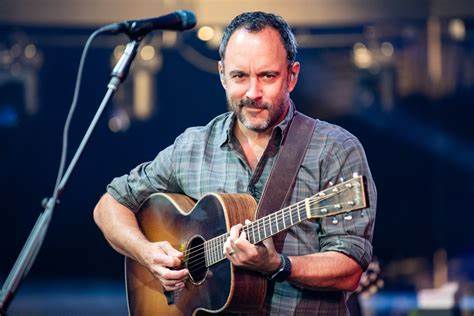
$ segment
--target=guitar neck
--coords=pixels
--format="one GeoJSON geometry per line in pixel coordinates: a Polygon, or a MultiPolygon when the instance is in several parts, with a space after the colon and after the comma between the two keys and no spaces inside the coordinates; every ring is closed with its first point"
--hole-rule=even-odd
{"type": "MultiPolygon", "coordinates": [[[[247,225],[243,226],[242,230],[246,233],[247,239],[251,244],[256,244],[264,240],[306,220],[309,218],[309,212],[317,202],[316,196],[309,198],[261,218],[247,225]]],[[[223,252],[224,244],[230,234],[226,233],[206,241],[204,246],[207,266],[210,266],[223,260],[226,258],[223,252]]]]}
{"type": "MultiPolygon", "coordinates": [[[[349,212],[356,209],[361,209],[366,207],[365,193],[362,176],[354,175],[353,179],[344,182],[326,189],[308,198],[272,213],[255,221],[250,224],[243,226],[242,230],[246,233],[247,240],[252,244],[256,244],[264,240],[308,219],[326,217],[349,212]]],[[[206,263],[207,267],[226,259],[223,251],[223,247],[225,242],[229,236],[228,232],[204,242],[204,248],[206,263]]]]}

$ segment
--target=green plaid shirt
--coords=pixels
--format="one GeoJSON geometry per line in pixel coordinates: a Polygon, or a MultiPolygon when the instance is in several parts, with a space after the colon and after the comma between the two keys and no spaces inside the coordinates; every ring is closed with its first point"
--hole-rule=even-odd
{"type": "MultiPolygon", "coordinates": [[[[278,152],[280,142],[295,112],[293,104],[286,118],[275,128],[268,146],[254,171],[248,165],[238,142],[232,132],[236,119],[234,113],[225,113],[215,118],[205,126],[189,128],[184,133],[177,137],[174,144],[161,151],[154,160],[139,165],[128,174],[114,179],[107,187],[107,191],[118,201],[132,210],[137,210],[140,205],[151,193],[159,191],[185,194],[197,200],[209,192],[250,193],[258,202],[278,152]]],[[[287,256],[299,256],[317,252],[336,251],[343,253],[355,259],[365,270],[372,258],[372,241],[376,209],[376,191],[363,149],[358,139],[342,128],[317,119],[316,128],[297,177],[290,203],[294,203],[308,197],[329,186],[329,182],[337,183],[340,178],[349,179],[356,172],[367,177],[370,208],[352,214],[351,219],[342,215],[313,221],[306,221],[289,229],[286,235],[283,251],[287,256]]],[[[301,287],[290,282],[270,284],[265,312],[272,315],[316,314],[347,315],[346,300],[346,293],[339,291],[332,291],[301,287]]]]}

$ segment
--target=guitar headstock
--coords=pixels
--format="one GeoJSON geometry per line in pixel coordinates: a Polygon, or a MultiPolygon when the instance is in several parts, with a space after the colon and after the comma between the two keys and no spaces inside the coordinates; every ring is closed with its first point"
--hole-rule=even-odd
{"type": "Polygon", "coordinates": [[[320,192],[313,196],[314,202],[310,212],[311,218],[318,218],[337,215],[338,214],[347,213],[354,210],[362,209],[367,207],[367,203],[364,177],[355,173],[351,179],[332,186],[320,192]]]}

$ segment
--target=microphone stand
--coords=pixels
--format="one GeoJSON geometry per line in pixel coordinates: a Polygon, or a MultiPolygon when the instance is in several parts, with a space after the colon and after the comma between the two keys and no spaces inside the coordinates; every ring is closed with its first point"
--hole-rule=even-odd
{"type": "Polygon", "coordinates": [[[21,251],[0,292],[0,315],[4,315],[10,303],[14,297],[21,282],[26,276],[34,262],[46,235],[47,229],[52,217],[53,212],[55,205],[59,203],[58,197],[62,193],[65,186],[95,127],[103,111],[120,84],[125,80],[133,60],[136,55],[142,37],[133,38],[127,45],[123,54],[111,73],[111,78],[107,86],[107,91],[81,142],[59,184],[56,199],[54,196],[43,200],[44,211],[40,214],[26,242],[21,251]]]}

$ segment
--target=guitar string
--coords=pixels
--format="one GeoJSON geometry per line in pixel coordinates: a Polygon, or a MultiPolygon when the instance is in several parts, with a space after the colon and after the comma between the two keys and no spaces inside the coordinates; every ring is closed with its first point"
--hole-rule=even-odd
{"type": "MultiPolygon", "coordinates": [[[[272,224],[272,220],[280,221],[280,217],[283,221],[286,219],[292,217],[296,214],[293,213],[289,214],[284,214],[283,209],[272,214],[268,219],[268,223],[264,223],[267,221],[262,221],[263,223],[257,225],[259,231],[261,231],[260,226],[267,224],[272,224]],[[274,216],[278,213],[282,213],[280,215],[274,216]]],[[[227,232],[226,233],[215,237],[206,241],[206,243],[212,245],[206,251],[214,251],[219,248],[222,243],[222,239],[227,239],[231,233],[227,232]]],[[[187,252],[185,250],[185,256],[188,255],[188,260],[194,257],[189,254],[193,254],[199,251],[200,253],[205,244],[201,244],[201,245],[189,248],[187,252]]],[[[249,229],[255,231],[255,227],[251,228],[250,226],[256,223],[256,221],[251,224],[243,226],[241,230],[245,230],[246,233],[249,237],[249,229]]],[[[301,209],[297,208],[298,213],[301,209]]],[[[310,202],[311,204],[315,204],[314,202],[310,202]]],[[[265,235],[265,228],[263,232],[265,235]]]]}
{"type": "MultiPolygon", "coordinates": [[[[268,216],[268,220],[271,221],[273,216],[278,222],[280,220],[278,213],[281,213],[283,222],[289,217],[292,218],[295,213],[291,213],[296,210],[298,213],[302,210],[300,208],[301,204],[306,204],[305,200],[302,200],[280,210],[268,216]],[[285,214],[286,209],[290,211],[290,214],[285,214]]],[[[344,188],[335,193],[327,194],[319,200],[314,198],[318,196],[310,197],[310,206],[312,206],[323,201],[341,193],[349,189],[348,187],[344,187],[344,188]]],[[[189,256],[191,253],[200,252],[204,246],[204,242],[203,244],[190,248],[185,251],[185,255],[189,256]]],[[[220,235],[206,241],[205,243],[210,244],[218,239],[226,238],[230,235],[227,232],[226,234],[220,235]]],[[[212,245],[208,250],[208,251],[212,250],[213,251],[220,246],[221,241],[218,241],[218,245],[212,245]]],[[[256,221],[251,224],[245,226],[244,225],[242,229],[250,228],[250,225],[254,225],[257,221],[256,221]]],[[[325,208],[329,208],[331,206],[324,206],[313,210],[325,208]]],[[[260,231],[260,223],[257,226],[258,231],[260,231]]],[[[255,226],[251,229],[255,232],[255,226]]],[[[264,220],[262,225],[266,225],[264,220]]],[[[265,229],[263,231],[265,234],[265,229]]],[[[259,219],[259,221],[263,219],[259,219]]]]}
{"type": "MultiPolygon", "coordinates": [[[[188,266],[197,261],[200,262],[205,258],[205,254],[202,253],[202,248],[204,247],[204,243],[189,249],[187,253],[188,257],[184,262],[189,264],[188,266]],[[200,254],[191,256],[189,254],[198,252],[198,250],[200,254]]],[[[298,204],[306,204],[304,200],[276,212],[271,215],[278,221],[280,221],[280,216],[284,226],[287,219],[293,217],[294,213],[292,213],[288,214],[284,212],[285,209],[289,209],[295,207],[298,212],[300,211],[298,204]],[[272,215],[277,213],[277,216],[272,215]]],[[[221,250],[223,245],[223,240],[229,236],[229,232],[209,240],[215,243],[207,249],[208,253],[216,253],[220,255],[221,250]]],[[[349,188],[344,188],[344,190],[341,189],[339,192],[327,195],[323,198],[319,200],[313,200],[309,202],[310,206],[313,206],[318,203],[338,194],[339,194],[348,189],[349,188]]],[[[250,225],[254,224],[255,222],[251,224],[243,227],[242,229],[246,230],[246,234],[250,237],[249,233],[250,225]]],[[[314,210],[331,207],[329,206],[321,206],[321,207],[313,209],[314,210]]],[[[260,225],[257,225],[259,232],[260,230],[260,225]]],[[[253,231],[253,236],[255,234],[254,226],[253,231]]],[[[267,218],[271,221],[271,217],[267,218]]],[[[303,218],[304,221],[308,218],[303,218]]],[[[271,237],[269,236],[263,239],[271,237]]],[[[264,234],[266,234],[264,229],[264,234]]],[[[262,224],[265,225],[265,222],[262,224]]],[[[219,262],[220,260],[216,261],[219,262]]]]}
{"type": "MultiPolygon", "coordinates": [[[[314,205],[314,203],[318,203],[323,201],[334,196],[343,192],[349,189],[350,188],[345,187],[344,189],[340,189],[337,193],[328,194],[326,195],[322,198],[318,200],[314,199],[318,196],[313,196],[309,198],[310,200],[310,206],[314,205]]],[[[305,207],[305,200],[302,200],[280,210],[275,212],[268,216],[268,219],[271,220],[271,217],[278,213],[284,213],[286,209],[287,210],[294,211],[289,209],[293,208],[297,208],[298,213],[300,210],[299,208],[303,203],[305,207]]],[[[201,245],[190,248],[184,252],[186,253],[184,254],[190,254],[192,250],[198,248],[202,248],[202,243],[201,245]]],[[[220,235],[206,241],[208,243],[221,237],[223,235],[220,235]]],[[[257,221],[256,221],[249,225],[255,224],[257,221]]],[[[259,221],[263,219],[258,219],[258,221],[259,221]]],[[[330,206],[326,206],[324,207],[328,207],[330,206]]],[[[243,227],[247,227],[249,226],[245,226],[243,227]]]]}
{"type": "MultiPolygon", "coordinates": [[[[195,255],[190,257],[186,260],[185,261],[188,265],[189,270],[190,269],[194,269],[197,264],[198,266],[203,263],[203,258],[204,260],[204,264],[205,266],[209,266],[220,261],[225,258],[225,257],[218,260],[209,265],[206,265],[205,260],[205,254],[201,253],[200,255],[195,255]],[[191,259],[196,259],[194,260],[189,260],[191,259]]],[[[213,245],[213,247],[208,249],[208,253],[210,249],[211,250],[215,253],[216,253],[216,249],[219,256],[223,255],[220,250],[224,247],[223,246],[222,240],[220,240],[217,245],[213,245]]],[[[290,218],[291,217],[291,213],[288,217],[283,213],[281,218],[283,221],[283,225],[285,221],[289,216],[290,218]]],[[[225,234],[218,237],[218,238],[222,239],[226,238],[230,234],[228,233],[225,234]]],[[[325,208],[327,208],[327,206],[323,206],[315,209],[314,210],[325,208]]],[[[306,221],[307,218],[302,219],[306,221]]],[[[248,235],[248,231],[246,231],[247,236],[248,235]]],[[[264,239],[271,237],[269,236],[264,239]]],[[[248,228],[248,226],[243,228],[248,228]]]]}

